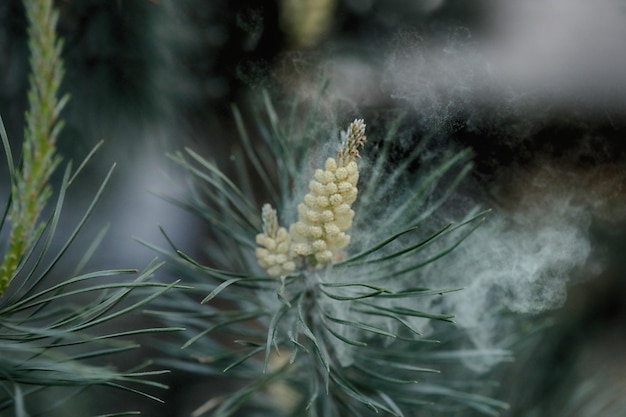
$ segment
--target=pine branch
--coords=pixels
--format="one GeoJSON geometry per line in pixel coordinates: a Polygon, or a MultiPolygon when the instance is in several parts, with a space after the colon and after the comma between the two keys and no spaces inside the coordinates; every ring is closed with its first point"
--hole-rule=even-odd
{"type": "Polygon", "coordinates": [[[247,159],[256,172],[247,177],[244,169],[237,181],[228,179],[218,166],[199,157],[187,158],[180,152],[174,159],[197,180],[194,199],[179,204],[206,219],[212,230],[213,245],[208,252],[209,266],[192,259],[167,238],[173,258],[196,287],[161,301],[161,310],[152,312],[170,325],[186,327],[183,350],[168,346],[167,353],[176,357],[167,364],[200,374],[221,375],[224,370],[244,386],[225,400],[219,396],[208,400],[211,416],[227,417],[253,410],[262,416],[279,415],[277,410],[267,406],[267,396],[277,384],[295,399],[284,416],[409,416],[419,407],[429,407],[428,415],[449,415],[452,409],[474,410],[493,416],[507,405],[480,393],[480,385],[462,384],[438,372],[480,355],[508,357],[504,351],[480,352],[460,350],[454,341],[453,315],[436,300],[460,288],[428,288],[427,265],[444,261],[482,222],[487,212],[471,213],[457,224],[434,222],[430,215],[441,206],[471,166],[469,151],[446,154],[418,175],[409,168],[420,164],[421,152],[411,153],[403,163],[389,167],[388,152],[395,138],[391,133],[379,145],[384,151],[370,157],[365,141],[365,123],[357,118],[339,138],[337,159],[314,151],[329,149],[318,139],[329,135],[321,131],[316,107],[295,110],[313,116],[300,126],[296,117],[283,125],[267,94],[265,100],[266,117],[257,117],[263,145],[253,145],[237,109],[234,113],[247,159]],[[262,185],[272,204],[261,204],[254,200],[262,185]],[[424,338],[420,330],[431,327],[448,329],[424,338]],[[256,222],[249,220],[250,205],[262,208],[256,222]],[[230,307],[225,311],[211,305],[219,297],[230,307]],[[363,146],[363,162],[356,165],[363,146]],[[310,174],[311,167],[324,166],[310,174]]]}
{"type": "MultiPolygon", "coordinates": [[[[51,409],[62,406],[86,388],[97,385],[128,391],[156,401],[162,401],[137,385],[165,389],[164,385],[150,379],[167,371],[145,369],[149,362],[127,369],[115,369],[111,366],[96,366],[93,359],[110,361],[110,357],[140,347],[128,337],[177,331],[182,328],[135,328],[110,332],[105,325],[138,312],[154,300],[179,285],[152,282],[153,276],[163,263],[154,261],[143,272],[134,269],[81,272],[103,237],[102,232],[84,252],[72,275],[51,284],[50,276],[59,275],[55,268],[68,251],[92,214],[114,170],[114,165],[96,189],[86,210],[69,230],[65,241],[56,242],[58,227],[68,191],[99,145],[73,171],[72,162],[67,164],[49,217],[40,219],[53,192],[48,181],[61,160],[56,153],[56,140],[63,125],[60,114],[68,98],[57,98],[63,75],[61,56],[62,43],[56,38],[55,29],[58,17],[51,0],[25,0],[28,27],[31,68],[29,102],[20,167],[14,168],[11,150],[4,126],[0,119],[0,134],[7,157],[8,170],[11,176],[11,195],[0,221],[0,229],[9,222],[11,226],[7,252],[0,268],[0,385],[0,413],[9,410],[20,416],[28,415],[31,408],[39,408],[38,413],[49,413],[51,409]],[[57,402],[40,404],[48,388],[54,388],[65,394],[57,402]]],[[[109,415],[131,415],[135,412],[109,415]]]]}

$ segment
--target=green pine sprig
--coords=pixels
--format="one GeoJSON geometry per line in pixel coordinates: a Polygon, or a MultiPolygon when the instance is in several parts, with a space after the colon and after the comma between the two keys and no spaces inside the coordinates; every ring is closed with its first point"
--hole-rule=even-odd
{"type": "Polygon", "coordinates": [[[4,293],[14,276],[21,262],[43,227],[38,220],[52,192],[48,182],[51,175],[60,162],[60,158],[56,153],[56,140],[63,126],[60,114],[68,100],[68,95],[58,98],[64,71],[61,57],[62,43],[57,37],[55,32],[58,16],[51,0],[24,0],[28,24],[28,30],[31,72],[28,96],[29,110],[26,114],[26,123],[21,160],[18,170],[11,175],[12,198],[9,216],[12,228],[9,237],[8,247],[0,268],[0,296],[4,293]]]}

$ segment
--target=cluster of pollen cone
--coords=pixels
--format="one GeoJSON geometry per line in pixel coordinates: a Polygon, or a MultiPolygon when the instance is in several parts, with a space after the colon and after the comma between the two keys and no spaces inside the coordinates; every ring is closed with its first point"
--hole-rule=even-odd
{"type": "Polygon", "coordinates": [[[325,163],[325,169],[317,169],[309,185],[309,191],[304,198],[304,202],[298,205],[298,221],[290,226],[289,231],[278,225],[277,213],[268,203],[262,208],[263,233],[256,235],[256,241],[259,246],[255,251],[259,264],[271,276],[283,276],[294,272],[299,265],[319,266],[333,262],[341,257],[342,251],[350,242],[350,237],[346,232],[351,226],[355,213],[351,207],[357,197],[358,192],[357,185],[359,174],[357,160],[359,156],[358,149],[365,144],[365,125],[363,120],[358,119],[351,123],[347,131],[342,132],[342,146],[336,158],[328,158],[325,163]]]}

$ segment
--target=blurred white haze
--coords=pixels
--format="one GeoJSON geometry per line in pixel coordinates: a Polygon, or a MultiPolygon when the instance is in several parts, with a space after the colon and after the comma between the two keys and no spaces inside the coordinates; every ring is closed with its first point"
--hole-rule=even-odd
{"type": "Polygon", "coordinates": [[[522,1],[502,0],[492,2],[484,33],[474,34],[462,28],[442,39],[425,39],[409,34],[399,36],[398,49],[392,53],[386,64],[387,81],[395,85],[395,94],[426,97],[430,94],[429,87],[447,90],[469,89],[475,94],[496,94],[482,98],[500,100],[513,92],[520,95],[531,95],[548,100],[544,105],[569,104],[573,101],[594,105],[623,108],[626,102],[626,2],[619,0],[599,0],[595,1],[575,0],[522,1]]]}
{"type": "Polygon", "coordinates": [[[572,98],[623,106],[626,99],[626,2],[619,0],[599,0],[591,1],[579,0],[517,1],[509,0],[494,3],[494,39],[485,46],[486,59],[496,68],[496,72],[505,80],[520,88],[538,91],[546,91],[564,99],[572,98]]]}

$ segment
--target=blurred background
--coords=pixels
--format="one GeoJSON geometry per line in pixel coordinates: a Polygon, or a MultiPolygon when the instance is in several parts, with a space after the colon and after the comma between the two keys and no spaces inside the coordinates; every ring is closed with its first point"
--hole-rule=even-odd
{"type": "MultiPolygon", "coordinates": [[[[493,395],[512,404],[507,416],[626,416],[626,278],[626,3],[622,0],[552,0],[519,2],[514,0],[386,0],[60,0],[58,31],[63,38],[66,75],[63,90],[71,95],[59,148],[65,160],[80,160],[102,139],[105,145],[82,178],[65,217],[70,225],[112,163],[117,163],[115,178],[83,238],[86,242],[108,222],[110,231],[93,261],[93,268],[141,268],[157,255],[133,240],[133,236],[161,244],[160,225],[190,254],[201,254],[208,246],[200,221],[154,195],[184,196],[187,181],[164,155],[188,145],[228,169],[236,132],[230,106],[239,105],[246,119],[254,95],[266,88],[279,100],[297,94],[305,97],[315,95],[323,78],[331,82],[327,102],[340,104],[348,115],[364,115],[372,132],[400,109],[418,130],[443,129],[447,140],[439,146],[471,147],[475,155],[475,169],[453,203],[494,208],[494,218],[455,265],[503,300],[500,309],[516,318],[516,330],[539,317],[551,318],[550,332],[530,331],[523,343],[507,346],[507,330],[459,304],[459,326],[475,335],[476,347],[512,347],[518,361],[470,372],[489,372],[502,383],[493,395]]],[[[21,142],[29,72],[25,17],[20,0],[3,0],[0,5],[0,113],[15,150],[21,142]]],[[[150,416],[187,416],[217,391],[215,384],[205,378],[174,373],[162,379],[173,388],[159,393],[166,405],[120,394],[120,400],[150,416]]],[[[85,409],[109,412],[116,392],[106,391],[105,396],[85,397],[85,409]]],[[[2,170],[0,186],[8,185],[2,170]]]]}

